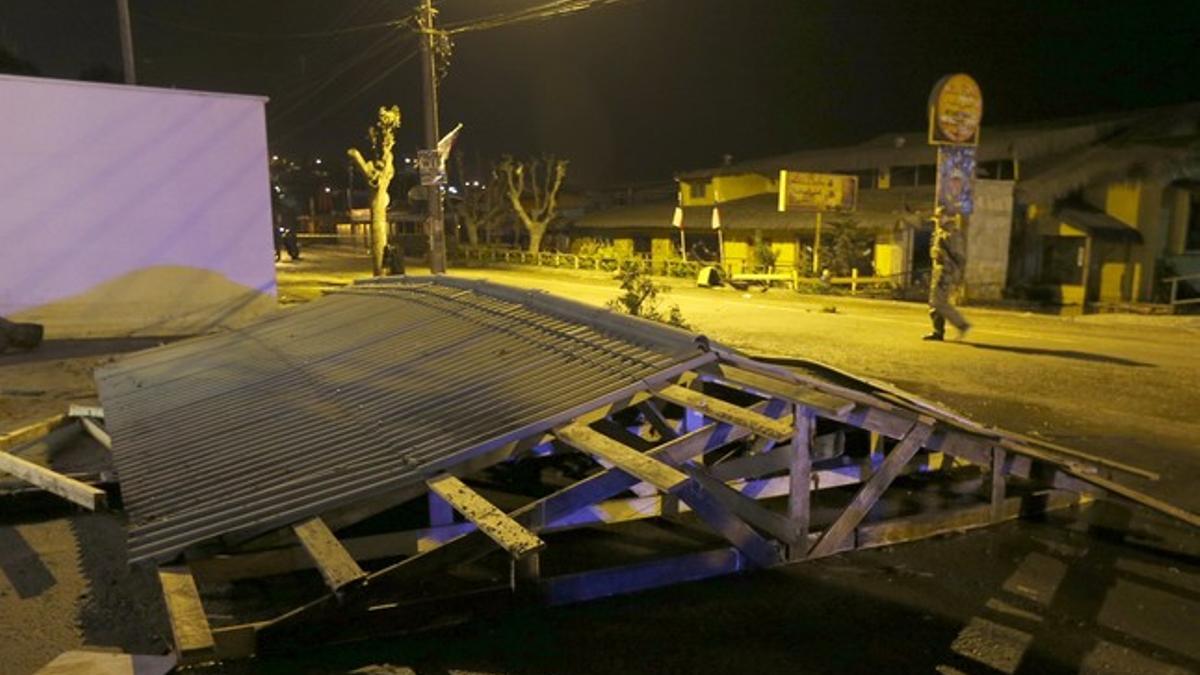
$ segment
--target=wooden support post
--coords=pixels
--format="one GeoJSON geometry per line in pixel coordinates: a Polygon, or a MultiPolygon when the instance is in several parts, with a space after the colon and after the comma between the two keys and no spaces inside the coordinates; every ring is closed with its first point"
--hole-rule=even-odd
{"type": "Polygon", "coordinates": [[[1006,495],[1006,486],[1005,469],[1006,451],[1002,448],[996,445],[992,450],[991,483],[991,522],[999,522],[1003,519],[1003,512],[1006,495]]]}
{"type": "Polygon", "coordinates": [[[89,417],[80,417],[79,419],[84,429],[98,442],[107,450],[112,450],[112,442],[111,438],[104,428],[94,420],[89,417]]]}
{"type": "Polygon", "coordinates": [[[798,403],[794,408],[794,431],[790,452],[788,516],[792,523],[797,537],[789,548],[788,557],[792,560],[802,559],[807,553],[807,537],[810,525],[811,493],[811,447],[815,425],[815,418],[812,412],[798,403]]]}
{"type": "Polygon", "coordinates": [[[103,508],[106,502],[106,493],[102,490],[6,452],[0,451],[0,472],[5,472],[92,511],[103,508]]]}
{"type": "Polygon", "coordinates": [[[215,657],[215,642],[194,580],[187,566],[159,568],[158,574],[180,664],[187,665],[208,661],[215,657]]]}
{"type": "Polygon", "coordinates": [[[854,499],[818,541],[810,553],[810,557],[820,557],[840,550],[886,489],[901,472],[909,460],[917,453],[933,431],[933,420],[923,417],[908,433],[901,443],[897,445],[887,457],[879,469],[860,489],[854,499]]]}
{"type": "Polygon", "coordinates": [[[543,541],[452,475],[444,475],[425,481],[430,489],[444,499],[457,511],[515,558],[520,558],[537,552],[546,545],[543,541]]]}
{"type": "Polygon", "coordinates": [[[711,418],[747,428],[756,434],[766,436],[779,441],[789,440],[792,433],[791,425],[787,423],[707,395],[675,385],[668,385],[659,389],[654,393],[659,397],[687,408],[697,410],[711,418]]]}
{"type": "Polygon", "coordinates": [[[666,493],[673,492],[688,481],[688,477],[681,472],[649,456],[614,440],[588,427],[576,424],[572,424],[556,430],[555,434],[560,440],[582,451],[603,459],[630,475],[643,481],[666,493]]]}
{"type": "Polygon", "coordinates": [[[292,528],[304,549],[320,572],[327,586],[335,592],[365,579],[366,574],[321,518],[315,517],[297,525],[292,528]]]}

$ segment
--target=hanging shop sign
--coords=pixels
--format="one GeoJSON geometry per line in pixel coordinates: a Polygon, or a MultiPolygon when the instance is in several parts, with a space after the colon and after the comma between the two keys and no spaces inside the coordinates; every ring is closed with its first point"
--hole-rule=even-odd
{"type": "Polygon", "coordinates": [[[982,119],[983,105],[981,90],[975,80],[968,75],[960,73],[944,77],[935,84],[929,99],[929,143],[933,145],[977,145],[979,140],[979,130],[982,119]]]}

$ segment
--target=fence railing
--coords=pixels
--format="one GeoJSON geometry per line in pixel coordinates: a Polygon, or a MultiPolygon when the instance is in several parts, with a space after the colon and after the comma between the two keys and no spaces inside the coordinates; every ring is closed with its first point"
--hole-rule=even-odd
{"type": "Polygon", "coordinates": [[[1179,298],[1179,287],[1181,282],[1200,281],[1200,274],[1190,274],[1165,278],[1162,281],[1170,284],[1169,303],[1173,310],[1178,306],[1183,305],[1196,304],[1200,303],[1200,297],[1179,298]]]}
{"type": "Polygon", "coordinates": [[[470,261],[533,265],[542,267],[615,272],[624,265],[634,265],[646,273],[665,276],[695,277],[704,264],[694,261],[653,259],[648,254],[612,255],[598,255],[552,251],[531,252],[519,249],[494,247],[462,246],[459,250],[463,258],[470,261]]]}
{"type": "MultiPolygon", "coordinates": [[[[543,267],[614,272],[624,265],[635,265],[646,273],[663,276],[696,278],[701,268],[713,264],[694,260],[667,259],[653,259],[649,254],[637,253],[623,256],[568,253],[553,251],[531,252],[520,249],[489,246],[461,246],[459,251],[464,260],[485,263],[523,264],[543,267]]],[[[747,283],[783,283],[796,290],[802,288],[847,287],[853,296],[864,288],[893,288],[900,284],[903,275],[879,276],[860,276],[855,269],[849,276],[826,278],[806,277],[790,266],[747,272],[731,273],[727,265],[724,270],[726,278],[747,283]]]]}

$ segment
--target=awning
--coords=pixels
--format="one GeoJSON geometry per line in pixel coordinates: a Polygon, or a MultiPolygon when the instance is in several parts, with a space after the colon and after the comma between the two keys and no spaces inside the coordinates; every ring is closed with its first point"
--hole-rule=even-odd
{"type": "Polygon", "coordinates": [[[1142,243],[1142,235],[1137,229],[1105,213],[1092,209],[1070,207],[1059,209],[1056,214],[1057,218],[1066,223],[1082,230],[1095,238],[1121,242],[1142,243]]]}

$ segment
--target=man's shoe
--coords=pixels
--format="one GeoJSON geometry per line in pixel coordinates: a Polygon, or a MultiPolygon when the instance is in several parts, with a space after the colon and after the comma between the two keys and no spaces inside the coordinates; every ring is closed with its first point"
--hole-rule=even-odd
{"type": "Polygon", "coordinates": [[[965,323],[962,327],[958,329],[958,334],[956,340],[960,341],[964,340],[969,331],[971,330],[972,326],[970,323],[965,323]]]}
{"type": "Polygon", "coordinates": [[[932,332],[923,336],[921,340],[928,341],[944,341],[944,334],[940,332],[932,332]]]}

